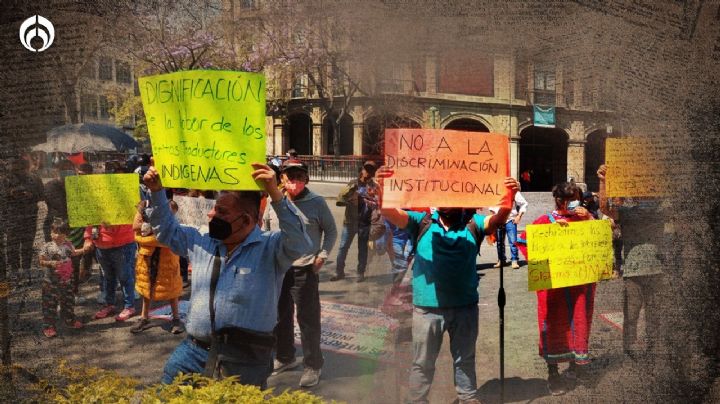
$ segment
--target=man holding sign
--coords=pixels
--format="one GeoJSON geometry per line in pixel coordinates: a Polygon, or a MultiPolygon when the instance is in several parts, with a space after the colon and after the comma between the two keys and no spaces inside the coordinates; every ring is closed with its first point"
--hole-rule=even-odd
{"type": "MultiPolygon", "coordinates": [[[[448,331],[454,366],[455,384],[460,402],[467,403],[478,402],[475,366],[475,354],[478,331],[478,279],[476,271],[476,261],[483,235],[493,235],[499,227],[504,225],[511,210],[510,205],[520,185],[514,178],[506,178],[502,184],[504,193],[490,203],[496,206],[502,195],[501,207],[496,214],[489,216],[468,213],[466,209],[455,207],[442,207],[427,218],[425,213],[385,207],[384,195],[381,213],[392,224],[407,231],[415,242],[416,252],[413,268],[413,302],[414,306],[412,327],[414,358],[410,373],[409,402],[426,402],[434,375],[436,361],[442,342],[444,331],[448,331]]],[[[386,188],[397,174],[384,166],[377,171],[377,176],[386,188]]],[[[470,178],[479,183],[483,178],[470,178]]]]}
{"type": "Polygon", "coordinates": [[[261,194],[255,191],[222,191],[209,215],[209,234],[202,234],[195,228],[180,225],[169,210],[158,172],[152,165],[143,179],[151,192],[151,211],[149,217],[158,241],[170,247],[176,254],[187,256],[194,270],[187,328],[188,337],[175,350],[166,363],[162,383],[169,383],[180,373],[201,373],[218,378],[239,374],[241,383],[255,385],[264,389],[272,368],[272,352],[275,341],[272,333],[277,321],[278,300],[285,273],[296,259],[309,252],[313,245],[304,226],[306,219],[282,194],[278,188],[274,171],[265,165],[255,163],[252,180],[257,181],[270,196],[272,206],[279,219],[280,232],[262,232],[257,225],[261,194]]]}
{"type": "Polygon", "coordinates": [[[250,175],[253,171],[250,163],[254,161],[265,161],[266,142],[265,135],[265,79],[262,74],[243,72],[212,70],[191,70],[139,78],[139,87],[152,145],[155,165],[164,184],[168,187],[207,190],[260,190],[250,175]]]}

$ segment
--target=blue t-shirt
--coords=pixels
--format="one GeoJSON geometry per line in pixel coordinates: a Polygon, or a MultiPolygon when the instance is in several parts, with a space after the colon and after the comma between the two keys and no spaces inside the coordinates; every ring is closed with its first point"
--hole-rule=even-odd
{"type": "MultiPolygon", "coordinates": [[[[442,225],[438,223],[438,214],[434,213],[429,228],[418,242],[413,269],[413,305],[423,307],[444,308],[464,306],[475,304],[479,301],[478,290],[478,277],[476,271],[476,260],[480,239],[477,244],[470,230],[466,226],[445,230],[442,225]]],[[[408,224],[405,230],[409,233],[411,240],[415,240],[418,234],[420,224],[425,214],[421,212],[408,212],[409,218],[408,224]]],[[[485,216],[474,214],[474,218],[480,235],[484,234],[484,222],[485,216]]]]}

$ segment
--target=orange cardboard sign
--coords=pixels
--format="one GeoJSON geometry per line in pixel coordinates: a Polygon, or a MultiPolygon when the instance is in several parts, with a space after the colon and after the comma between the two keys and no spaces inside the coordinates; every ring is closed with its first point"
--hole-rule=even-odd
{"type": "Polygon", "coordinates": [[[383,207],[394,208],[441,207],[481,207],[498,206],[506,190],[503,183],[509,172],[508,162],[509,158],[508,137],[500,134],[429,129],[387,129],[385,133],[385,157],[386,167],[393,171],[393,175],[383,181],[383,207]]]}

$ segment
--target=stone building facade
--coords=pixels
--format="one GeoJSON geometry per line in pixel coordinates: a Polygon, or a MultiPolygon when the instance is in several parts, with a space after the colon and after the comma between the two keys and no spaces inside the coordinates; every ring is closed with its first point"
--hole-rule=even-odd
{"type": "MultiPolygon", "coordinates": [[[[376,91],[373,95],[352,98],[349,112],[340,125],[340,156],[381,155],[382,131],[385,127],[406,127],[448,129],[500,133],[509,136],[511,174],[517,177],[525,168],[533,171],[531,191],[547,191],[556,182],[570,178],[596,188],[595,170],[604,160],[604,139],[610,135],[618,135],[622,128],[613,118],[612,101],[602,92],[602,83],[594,77],[581,77],[563,64],[535,64],[516,54],[497,54],[475,58],[456,54],[452,58],[425,56],[424,61],[396,65],[390,72],[372,78],[368,86],[376,91]],[[535,127],[533,119],[533,104],[556,107],[556,128],[535,127]]],[[[302,155],[332,155],[332,129],[319,103],[302,85],[304,81],[300,77],[289,91],[291,95],[284,112],[267,117],[268,154],[283,154],[288,148],[294,148],[302,155]]]]}

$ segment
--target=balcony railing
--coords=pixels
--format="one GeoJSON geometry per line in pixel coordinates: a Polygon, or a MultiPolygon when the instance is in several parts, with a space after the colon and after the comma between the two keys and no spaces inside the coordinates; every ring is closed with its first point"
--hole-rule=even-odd
{"type": "Polygon", "coordinates": [[[557,102],[557,92],[554,90],[540,90],[536,89],[531,92],[532,96],[532,104],[538,105],[549,106],[556,106],[557,102]]]}
{"type": "MultiPolygon", "coordinates": [[[[374,160],[379,167],[383,162],[382,156],[351,156],[313,155],[301,155],[297,157],[308,166],[309,176],[312,181],[333,182],[345,183],[357,178],[363,163],[368,160],[374,160]]],[[[269,161],[274,156],[268,156],[269,161]]]]}

